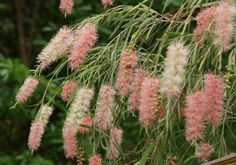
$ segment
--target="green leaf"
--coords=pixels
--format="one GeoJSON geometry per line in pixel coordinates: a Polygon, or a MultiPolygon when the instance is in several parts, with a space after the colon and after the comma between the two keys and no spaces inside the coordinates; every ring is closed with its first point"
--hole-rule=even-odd
{"type": "Polygon", "coordinates": [[[153,150],[154,146],[153,142],[145,151],[143,154],[141,160],[140,158],[140,162],[139,165],[145,165],[146,162],[150,154],[153,150]]]}

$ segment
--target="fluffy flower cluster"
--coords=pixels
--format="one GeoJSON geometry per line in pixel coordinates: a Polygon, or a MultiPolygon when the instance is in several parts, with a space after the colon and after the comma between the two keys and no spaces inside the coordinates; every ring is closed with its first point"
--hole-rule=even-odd
{"type": "Polygon", "coordinates": [[[189,49],[186,47],[185,47],[183,43],[179,42],[174,42],[176,43],[172,43],[168,48],[167,55],[165,62],[164,73],[163,71],[161,82],[161,92],[165,93],[168,97],[170,97],[178,95],[181,91],[181,86],[184,78],[185,72],[185,67],[187,63],[189,53],[189,49]]]}
{"type": "Polygon", "coordinates": [[[85,116],[81,119],[80,123],[79,130],[80,133],[84,134],[88,133],[90,129],[87,127],[91,127],[92,125],[93,120],[91,116],[85,116]]]}
{"type": "Polygon", "coordinates": [[[41,142],[42,136],[44,132],[44,129],[42,123],[41,123],[37,121],[33,122],[32,122],[29,135],[28,142],[28,148],[32,150],[37,150],[39,147],[41,142]]]}
{"type": "Polygon", "coordinates": [[[236,13],[236,9],[235,6],[231,5],[229,1],[224,1],[220,3],[216,10],[215,30],[215,33],[216,37],[214,41],[214,44],[224,50],[226,50],[230,49],[230,43],[232,38],[233,32],[233,17],[234,17],[236,13]]]}
{"type": "Polygon", "coordinates": [[[196,157],[202,162],[207,162],[210,156],[214,151],[213,147],[209,144],[208,143],[205,143],[201,144],[199,149],[196,153],[196,157]]]}
{"type": "Polygon", "coordinates": [[[94,155],[90,157],[89,160],[89,165],[102,165],[102,161],[99,155],[94,155]]]}
{"type": "Polygon", "coordinates": [[[62,88],[61,97],[63,101],[68,101],[69,98],[75,89],[75,85],[76,85],[75,81],[71,80],[67,80],[64,84],[62,88]]]}
{"type": "Polygon", "coordinates": [[[38,80],[30,76],[26,78],[23,84],[20,88],[17,94],[15,99],[17,103],[21,103],[27,101],[28,99],[32,94],[36,88],[38,84],[38,80]]]}
{"type": "Polygon", "coordinates": [[[75,154],[77,150],[75,147],[76,145],[76,134],[79,129],[79,127],[81,123],[81,119],[85,116],[87,111],[89,110],[90,102],[92,98],[94,93],[93,90],[86,88],[80,88],[76,93],[75,97],[71,105],[68,113],[67,114],[63,129],[64,146],[65,154],[67,158],[72,158],[75,154]]]}
{"type": "Polygon", "coordinates": [[[158,95],[159,87],[159,83],[158,79],[146,77],[143,82],[142,84],[141,93],[139,111],[140,109],[139,120],[144,127],[148,128],[152,126],[153,122],[156,118],[157,114],[156,116],[158,101],[158,95]]]}
{"type": "Polygon", "coordinates": [[[121,144],[122,140],[122,136],[123,132],[121,129],[117,128],[112,128],[110,133],[109,152],[109,160],[114,160],[118,159],[119,155],[120,151],[119,153],[119,148],[121,144]]]}
{"type": "Polygon", "coordinates": [[[197,26],[193,33],[194,33],[194,34],[193,38],[197,41],[201,39],[201,36],[209,26],[212,21],[213,21],[213,17],[215,16],[216,7],[215,6],[211,6],[213,7],[210,7],[204,10],[198,14],[196,18],[197,24],[197,26]]]}
{"type": "Polygon", "coordinates": [[[223,79],[219,76],[211,74],[207,74],[205,78],[205,90],[206,108],[207,121],[211,122],[214,125],[218,125],[220,124],[222,119],[223,101],[224,86],[223,85],[223,79]]]}
{"type": "Polygon", "coordinates": [[[42,106],[38,112],[37,112],[35,120],[32,124],[31,127],[28,141],[28,145],[29,149],[33,150],[37,150],[39,148],[41,141],[41,139],[45,129],[48,122],[49,118],[51,115],[53,111],[53,108],[47,105],[42,105],[42,106]]]}
{"type": "Polygon", "coordinates": [[[59,7],[62,13],[63,12],[65,14],[71,14],[73,6],[73,0],[60,0],[60,6],[59,7]]]}
{"type": "Polygon", "coordinates": [[[114,3],[113,2],[112,0],[101,0],[102,4],[106,7],[106,6],[110,6],[114,3]]]}
{"type": "Polygon", "coordinates": [[[112,86],[106,85],[102,85],[100,89],[98,102],[97,103],[95,118],[95,122],[100,129],[106,129],[111,127],[112,117],[112,113],[111,109],[113,104],[115,91],[114,90],[112,86]]]}
{"type": "Polygon", "coordinates": [[[69,64],[72,70],[76,69],[82,63],[88,52],[95,43],[97,39],[97,33],[95,25],[91,24],[92,23],[87,23],[82,27],[78,27],[77,32],[76,30],[76,35],[72,50],[71,49],[71,53],[69,57],[69,64]]]}
{"type": "Polygon", "coordinates": [[[62,133],[63,133],[64,145],[65,156],[68,158],[71,158],[76,154],[77,150],[77,144],[76,135],[77,131],[76,128],[66,125],[64,125],[62,133]]]}
{"type": "Polygon", "coordinates": [[[186,117],[186,137],[187,141],[194,142],[203,138],[204,131],[205,125],[204,126],[205,117],[204,119],[205,113],[205,108],[204,97],[204,93],[201,91],[199,91],[187,97],[187,108],[185,113],[186,117]]]}
{"type": "Polygon", "coordinates": [[[37,57],[40,68],[45,69],[47,66],[61,58],[65,53],[69,51],[71,45],[73,40],[72,30],[69,28],[65,26],[61,28],[55,36],[49,43],[42,51],[37,57]]]}
{"type": "Polygon", "coordinates": [[[134,67],[136,66],[137,60],[137,54],[135,51],[128,49],[122,53],[120,60],[119,69],[117,78],[117,82],[116,83],[119,90],[119,92],[121,96],[127,96],[129,92],[134,72],[134,67]]]}
{"type": "Polygon", "coordinates": [[[134,78],[131,88],[131,94],[129,98],[129,103],[128,110],[132,112],[133,111],[137,110],[139,107],[140,98],[140,94],[142,83],[144,79],[148,74],[146,71],[140,69],[136,69],[135,72],[134,78]]]}

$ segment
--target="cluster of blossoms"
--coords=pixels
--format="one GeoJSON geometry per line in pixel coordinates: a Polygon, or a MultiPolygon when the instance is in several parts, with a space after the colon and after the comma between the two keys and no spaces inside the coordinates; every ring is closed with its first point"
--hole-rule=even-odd
{"type": "Polygon", "coordinates": [[[26,78],[23,84],[19,90],[17,94],[15,99],[17,104],[18,103],[26,102],[28,99],[32,94],[38,85],[38,80],[30,76],[26,78]]]}
{"type": "Polygon", "coordinates": [[[157,106],[158,104],[157,99],[159,87],[159,81],[157,80],[159,79],[146,77],[143,82],[141,90],[140,104],[139,108],[140,112],[139,116],[139,120],[144,127],[148,128],[152,126],[153,122],[157,117],[157,106]]]}
{"type": "Polygon", "coordinates": [[[89,160],[89,165],[102,165],[102,161],[99,155],[94,155],[90,157],[89,160]]]}
{"type": "Polygon", "coordinates": [[[40,68],[45,69],[47,66],[56,61],[65,55],[70,49],[71,43],[72,45],[73,37],[72,30],[68,27],[64,26],[66,27],[62,27],[55,36],[49,43],[42,51],[37,57],[40,68]]]}
{"type": "Polygon", "coordinates": [[[73,92],[75,88],[76,84],[74,80],[69,80],[65,81],[65,82],[62,88],[61,97],[63,101],[68,101],[68,100],[73,92]]]}
{"type": "Polygon", "coordinates": [[[97,124],[98,128],[103,129],[108,129],[111,127],[112,119],[112,111],[111,109],[113,104],[115,91],[114,90],[112,86],[106,85],[102,85],[100,89],[98,102],[97,103],[95,118],[95,123],[97,124]]]}
{"type": "Polygon", "coordinates": [[[233,24],[232,20],[236,13],[236,9],[235,6],[234,6],[227,1],[223,1],[225,2],[221,2],[217,8],[215,22],[215,33],[216,37],[214,41],[214,43],[217,47],[218,46],[224,50],[226,50],[230,49],[230,43],[232,38],[233,32],[233,24]]]}
{"type": "Polygon", "coordinates": [[[193,38],[197,41],[201,39],[201,36],[210,25],[213,21],[214,15],[215,17],[216,8],[217,7],[213,6],[211,7],[210,7],[204,10],[198,14],[196,18],[197,24],[197,26],[193,33],[194,34],[193,38]]]}
{"type": "Polygon", "coordinates": [[[89,23],[88,23],[81,27],[79,26],[76,31],[76,35],[74,38],[73,46],[69,58],[69,64],[71,68],[72,69],[74,70],[82,63],[88,52],[95,43],[97,39],[97,35],[96,28],[93,24],[89,23]]]}
{"type": "Polygon", "coordinates": [[[186,48],[182,42],[176,42],[174,43],[173,43],[168,47],[167,56],[165,60],[165,63],[164,72],[163,72],[160,86],[160,90],[169,97],[175,96],[179,94],[181,91],[181,86],[184,79],[185,73],[185,67],[188,60],[189,50],[187,47],[186,48]]]}
{"type": "Polygon", "coordinates": [[[209,144],[207,143],[202,143],[199,148],[197,152],[196,153],[196,157],[202,162],[207,162],[210,156],[214,151],[213,147],[209,144]]]}
{"type": "Polygon", "coordinates": [[[74,0],[60,0],[60,6],[59,7],[62,13],[64,13],[66,15],[67,14],[71,14],[74,2],[72,1],[74,0]]]}
{"type": "Polygon", "coordinates": [[[193,38],[197,41],[201,39],[203,33],[204,33],[211,23],[214,23],[214,36],[215,34],[214,45],[215,45],[219,47],[224,51],[230,49],[230,44],[233,34],[233,21],[234,17],[236,14],[236,7],[233,5],[228,1],[222,1],[217,7],[215,6],[210,7],[204,10],[196,16],[197,25],[196,29],[195,29],[193,34],[194,34],[193,38]]]}
{"type": "Polygon", "coordinates": [[[112,160],[116,160],[119,156],[119,146],[120,146],[122,141],[122,137],[123,131],[121,129],[117,128],[112,128],[111,131],[110,136],[109,155],[109,159],[112,160]]]}
{"type": "Polygon", "coordinates": [[[131,89],[130,92],[131,90],[131,95],[129,97],[129,103],[128,110],[132,112],[133,111],[137,110],[139,108],[140,100],[140,96],[142,84],[144,79],[148,74],[146,71],[140,69],[136,69],[135,72],[134,79],[132,83],[131,89]]]}
{"type": "Polygon", "coordinates": [[[32,123],[29,135],[28,144],[29,149],[33,150],[37,150],[39,148],[44,131],[48,122],[49,118],[51,115],[53,111],[53,108],[47,105],[42,105],[42,106],[37,113],[35,119],[32,123]]]}
{"type": "Polygon", "coordinates": [[[127,96],[129,93],[130,88],[134,72],[134,67],[136,66],[137,62],[137,53],[134,51],[130,49],[126,49],[122,54],[120,60],[119,68],[117,77],[117,81],[116,83],[119,90],[121,96],[127,96]]]}
{"type": "Polygon", "coordinates": [[[63,129],[64,146],[65,152],[67,158],[71,158],[75,155],[77,150],[76,145],[76,134],[80,128],[81,120],[85,116],[89,109],[91,99],[92,99],[94,93],[93,90],[86,88],[80,88],[77,92],[75,97],[69,109],[69,111],[67,114],[63,129]]]}

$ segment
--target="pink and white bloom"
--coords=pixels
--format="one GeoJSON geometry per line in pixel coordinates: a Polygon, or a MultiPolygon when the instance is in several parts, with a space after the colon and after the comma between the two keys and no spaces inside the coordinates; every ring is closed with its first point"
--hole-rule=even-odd
{"type": "Polygon", "coordinates": [[[59,7],[62,13],[64,13],[66,15],[67,14],[71,14],[73,7],[73,3],[74,5],[73,0],[60,0],[60,6],[59,7]]]}
{"type": "Polygon", "coordinates": [[[69,57],[69,64],[70,68],[74,70],[78,68],[79,66],[84,60],[89,51],[95,43],[97,39],[97,31],[95,25],[91,24],[92,23],[88,23],[81,27],[79,26],[76,31],[76,35],[75,40],[73,44],[73,49],[72,47],[71,53],[69,57]]]}
{"type": "Polygon", "coordinates": [[[209,144],[208,143],[204,143],[202,144],[201,144],[197,152],[196,153],[196,157],[202,162],[208,162],[208,160],[210,156],[214,151],[213,147],[209,144]]]}
{"type": "Polygon", "coordinates": [[[146,128],[150,128],[153,124],[153,122],[157,119],[158,97],[159,87],[159,83],[158,79],[154,78],[146,77],[143,82],[142,84],[141,91],[140,103],[139,110],[140,110],[139,117],[139,121],[141,122],[142,126],[146,128]]]}
{"type": "Polygon", "coordinates": [[[236,14],[236,9],[234,5],[230,4],[230,2],[228,1],[222,1],[219,5],[216,10],[215,29],[215,33],[216,39],[215,37],[214,44],[218,47],[219,47],[225,51],[226,50],[230,49],[230,43],[232,39],[233,33],[233,19],[236,14]]]}
{"type": "Polygon", "coordinates": [[[26,102],[28,99],[32,94],[38,85],[38,80],[30,76],[26,78],[23,84],[20,88],[17,94],[15,99],[17,104],[18,103],[26,102]]]}
{"type": "Polygon", "coordinates": [[[107,6],[111,6],[113,3],[113,1],[111,0],[101,0],[103,6],[104,4],[105,8],[107,6]]]}
{"type": "Polygon", "coordinates": [[[77,144],[76,135],[77,131],[76,128],[71,127],[67,125],[64,125],[63,130],[63,137],[64,143],[63,141],[64,146],[64,150],[66,158],[73,158],[74,154],[75,156],[77,152],[77,144]]]}
{"type": "Polygon", "coordinates": [[[44,128],[42,123],[38,121],[33,121],[35,122],[32,122],[29,135],[28,142],[28,148],[34,151],[38,150],[39,147],[41,142],[42,136],[44,132],[44,128]]]}
{"type": "Polygon", "coordinates": [[[68,101],[68,100],[75,89],[76,85],[75,81],[73,80],[69,80],[65,81],[65,82],[62,88],[61,97],[63,101],[68,101]]]}
{"type": "Polygon", "coordinates": [[[206,120],[216,126],[220,124],[222,119],[223,114],[223,99],[224,89],[223,80],[220,76],[209,73],[209,74],[206,75],[205,80],[205,91],[206,107],[206,115],[207,119],[206,120]]]}
{"type": "Polygon", "coordinates": [[[202,91],[199,91],[187,97],[187,107],[185,112],[186,118],[186,137],[187,141],[192,142],[197,142],[195,141],[200,140],[203,138],[205,126],[205,105],[206,107],[204,100],[205,99],[204,94],[202,91]]]}
{"type": "Polygon", "coordinates": [[[138,59],[136,51],[135,51],[128,49],[122,53],[120,60],[119,67],[116,84],[119,90],[119,94],[122,96],[127,96],[129,93],[130,88],[132,80],[134,73],[134,67],[135,67],[137,63],[137,59],[138,59]]]}
{"type": "Polygon", "coordinates": [[[108,85],[102,85],[100,89],[98,102],[97,103],[95,117],[95,122],[98,127],[98,128],[103,129],[108,129],[111,127],[112,121],[112,108],[114,100],[114,96],[115,92],[112,86],[108,85]]]}
{"type": "Polygon", "coordinates": [[[162,93],[164,93],[167,97],[171,97],[176,96],[181,92],[182,86],[183,81],[185,77],[185,66],[187,65],[189,53],[189,49],[187,47],[186,48],[182,42],[176,42],[169,45],[168,50],[166,54],[167,54],[165,61],[164,72],[163,70],[162,77],[160,87],[162,93]]]}
{"type": "Polygon", "coordinates": [[[52,63],[63,57],[65,54],[69,52],[73,40],[73,36],[72,31],[69,27],[63,26],[49,43],[42,51],[38,56],[37,58],[39,65],[39,66],[41,69],[45,69],[47,67],[52,63]]]}
{"type": "Polygon", "coordinates": [[[109,160],[115,160],[119,158],[120,151],[119,150],[120,146],[122,142],[122,138],[123,130],[118,128],[112,128],[110,133],[109,154],[109,160]]]}
{"type": "Polygon", "coordinates": [[[129,101],[128,110],[131,112],[137,110],[139,108],[140,100],[141,87],[144,79],[148,74],[146,71],[140,69],[136,69],[135,72],[134,79],[132,83],[131,90],[131,95],[129,97],[129,101]]]}
{"type": "Polygon", "coordinates": [[[98,155],[94,155],[90,157],[89,160],[89,165],[102,165],[102,160],[100,156],[98,155]]]}
{"type": "Polygon", "coordinates": [[[89,116],[85,116],[81,119],[79,128],[79,132],[83,134],[85,134],[89,132],[90,130],[90,128],[92,125],[93,120],[91,116],[87,115],[89,116]]]}

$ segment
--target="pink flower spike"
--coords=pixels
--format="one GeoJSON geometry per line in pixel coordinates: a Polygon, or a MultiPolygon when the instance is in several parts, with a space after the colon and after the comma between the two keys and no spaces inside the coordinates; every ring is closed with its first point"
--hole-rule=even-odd
{"type": "Polygon", "coordinates": [[[104,4],[105,7],[110,6],[113,4],[112,0],[101,0],[103,6],[104,4]]]}
{"type": "Polygon", "coordinates": [[[188,95],[187,102],[186,117],[186,137],[187,141],[192,142],[194,142],[203,138],[204,131],[205,127],[204,123],[205,119],[205,110],[204,95],[202,91],[199,91],[195,93],[189,96],[188,95]]]}
{"type": "Polygon", "coordinates": [[[206,102],[207,110],[206,108],[207,121],[212,123],[212,124],[216,126],[220,124],[222,119],[223,103],[223,96],[224,92],[223,79],[219,76],[218,76],[210,73],[206,75],[205,80],[205,92],[206,102]]]}
{"type": "Polygon", "coordinates": [[[89,160],[89,165],[102,165],[102,161],[99,155],[94,155],[90,157],[89,160]]]}
{"type": "Polygon", "coordinates": [[[68,101],[69,98],[75,89],[75,84],[76,86],[75,81],[71,80],[67,80],[64,84],[62,88],[61,97],[63,101],[68,101]]]}
{"type": "Polygon", "coordinates": [[[42,124],[42,123],[35,121],[37,122],[33,122],[31,125],[28,141],[28,145],[29,149],[33,150],[34,151],[38,150],[39,147],[41,142],[42,136],[44,132],[44,128],[42,124]]]}
{"type": "Polygon", "coordinates": [[[80,122],[79,131],[80,133],[85,134],[89,132],[90,130],[91,129],[86,127],[91,127],[92,125],[93,120],[91,116],[86,116],[82,118],[80,122]]]}
{"type": "Polygon", "coordinates": [[[73,6],[73,0],[60,0],[60,6],[59,7],[62,13],[67,14],[71,14],[73,6]]]}
{"type": "Polygon", "coordinates": [[[86,23],[82,28],[80,27],[79,26],[76,32],[75,43],[74,41],[73,47],[71,53],[69,57],[69,64],[71,69],[74,70],[78,68],[79,66],[84,60],[87,54],[92,47],[95,43],[97,39],[97,31],[95,25],[94,25],[90,23],[86,23]]]}
{"type": "Polygon", "coordinates": [[[140,104],[139,108],[140,112],[139,116],[139,120],[143,126],[143,127],[148,128],[150,128],[157,117],[158,99],[159,83],[158,79],[154,78],[146,77],[143,82],[142,84],[141,91],[140,104]]]}
{"type": "Polygon", "coordinates": [[[135,51],[127,49],[122,54],[120,59],[119,68],[118,72],[117,79],[116,83],[119,90],[119,94],[122,96],[127,96],[129,93],[130,88],[132,79],[133,77],[134,67],[136,66],[138,57],[137,58],[137,54],[135,51]]]}
{"type": "Polygon", "coordinates": [[[105,130],[110,128],[111,127],[112,119],[112,109],[111,109],[113,104],[115,91],[114,90],[112,86],[106,85],[102,85],[99,92],[99,97],[96,108],[95,118],[95,122],[98,127],[99,128],[105,130]]]}
{"type": "Polygon", "coordinates": [[[122,142],[122,138],[123,130],[122,130],[118,128],[112,128],[110,134],[110,139],[109,154],[109,160],[114,160],[118,159],[120,152],[119,153],[119,148],[122,142]]]}
{"type": "Polygon", "coordinates": [[[68,125],[64,125],[63,131],[64,147],[65,154],[66,158],[73,158],[74,155],[76,155],[77,149],[77,143],[76,136],[77,130],[75,128],[67,126],[68,125]]]}
{"type": "Polygon", "coordinates": [[[215,31],[215,35],[216,37],[214,41],[214,46],[215,44],[218,48],[219,47],[225,51],[226,50],[230,49],[230,43],[232,39],[233,33],[233,17],[235,16],[236,12],[236,8],[228,1],[222,1],[219,5],[216,10],[215,31]]]}
{"type": "Polygon", "coordinates": [[[196,157],[202,162],[208,162],[208,160],[210,156],[214,151],[213,147],[209,144],[208,143],[204,143],[202,144],[201,144],[199,149],[196,153],[196,157]]]}
{"type": "Polygon", "coordinates": [[[201,38],[201,36],[209,26],[212,21],[213,21],[213,17],[215,16],[216,11],[216,7],[214,6],[207,8],[198,14],[196,18],[197,24],[197,26],[193,33],[194,34],[193,38],[197,41],[199,41],[201,38]]]}
{"type": "Polygon", "coordinates": [[[27,101],[28,99],[32,94],[36,88],[38,84],[38,80],[30,76],[26,78],[23,84],[19,90],[17,94],[15,99],[16,101],[16,103],[21,103],[27,101]]]}
{"type": "Polygon", "coordinates": [[[137,110],[139,106],[140,94],[142,83],[144,79],[148,74],[146,71],[140,69],[136,69],[135,72],[134,78],[131,88],[131,94],[129,98],[129,102],[128,109],[130,112],[137,110]]]}

